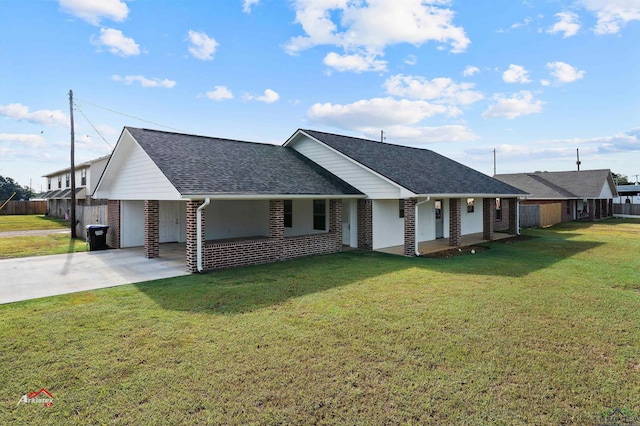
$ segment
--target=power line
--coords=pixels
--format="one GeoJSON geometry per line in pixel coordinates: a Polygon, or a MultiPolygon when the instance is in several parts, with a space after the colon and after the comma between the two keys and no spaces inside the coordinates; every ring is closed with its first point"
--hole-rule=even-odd
{"type": "Polygon", "coordinates": [[[74,103],[74,104],[76,108],[99,136],[109,147],[113,149],[113,145],[108,142],[103,136],[100,132],[89,119],[77,103],[74,103]]]}
{"type": "Polygon", "coordinates": [[[124,113],[105,107],[94,104],[83,100],[78,100],[81,102],[113,113],[131,118],[144,122],[156,125],[165,128],[184,133],[183,130],[178,129],[158,123],[147,120],[134,116],[124,113]]]}

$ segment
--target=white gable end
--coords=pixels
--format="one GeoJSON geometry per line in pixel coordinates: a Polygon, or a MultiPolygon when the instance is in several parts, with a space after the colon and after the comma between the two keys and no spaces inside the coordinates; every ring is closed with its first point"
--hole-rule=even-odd
{"type": "Polygon", "coordinates": [[[613,194],[611,190],[611,188],[608,182],[609,181],[605,181],[599,197],[601,199],[609,199],[613,198],[613,194]]]}
{"type": "Polygon", "coordinates": [[[401,191],[401,187],[377,175],[363,166],[322,144],[303,135],[302,135],[289,146],[335,175],[342,179],[365,194],[372,199],[396,199],[406,196],[401,191]]]}
{"type": "Polygon", "coordinates": [[[180,195],[177,190],[127,131],[124,131],[94,195],[95,198],[118,200],[181,200],[180,195]]]}

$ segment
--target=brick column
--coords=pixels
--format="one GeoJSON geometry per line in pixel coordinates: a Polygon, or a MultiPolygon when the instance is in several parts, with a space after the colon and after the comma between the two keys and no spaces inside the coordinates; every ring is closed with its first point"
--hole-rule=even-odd
{"type": "MultiPolygon", "coordinates": [[[[202,201],[193,201],[191,200],[186,202],[186,270],[193,273],[198,272],[197,267],[197,209],[202,203],[202,201]]],[[[204,213],[202,216],[202,238],[203,246],[204,248],[205,222],[204,213]]]]}
{"type": "Polygon", "coordinates": [[[483,198],[483,239],[491,241],[494,239],[495,209],[495,198],[483,198]]]}
{"type": "Polygon", "coordinates": [[[416,198],[409,198],[404,200],[404,256],[415,256],[415,244],[416,240],[415,225],[416,218],[415,217],[415,207],[417,200],[416,198]]]}
{"type": "Polygon", "coordinates": [[[144,212],[145,216],[144,225],[144,244],[145,256],[148,258],[154,258],[159,257],[159,200],[145,200],[144,205],[144,212]]]}
{"type": "Polygon", "coordinates": [[[508,231],[510,235],[517,235],[519,225],[518,220],[518,210],[519,208],[517,198],[510,198],[506,201],[508,201],[509,210],[508,215],[508,231]]]}
{"type": "Polygon", "coordinates": [[[283,260],[284,240],[284,200],[269,200],[269,237],[276,240],[275,249],[275,260],[283,260]]]}
{"type": "Polygon", "coordinates": [[[339,251],[342,249],[342,200],[337,199],[333,199],[329,201],[329,233],[332,234],[334,241],[336,250],[339,251]]]}
{"type": "Polygon", "coordinates": [[[589,217],[589,221],[594,221],[595,217],[595,203],[593,199],[589,199],[587,202],[588,204],[588,208],[589,212],[588,213],[589,217]]]}
{"type": "Polygon", "coordinates": [[[449,210],[450,214],[449,225],[449,246],[457,246],[461,245],[461,198],[453,198],[449,200],[449,210]]]}
{"type": "Polygon", "coordinates": [[[358,249],[372,250],[373,234],[373,217],[372,200],[368,199],[358,199],[357,204],[358,249]]]}
{"type": "Polygon", "coordinates": [[[107,245],[112,248],[120,248],[121,210],[121,204],[120,200],[108,200],[107,207],[107,224],[109,228],[107,232],[107,245]]]}

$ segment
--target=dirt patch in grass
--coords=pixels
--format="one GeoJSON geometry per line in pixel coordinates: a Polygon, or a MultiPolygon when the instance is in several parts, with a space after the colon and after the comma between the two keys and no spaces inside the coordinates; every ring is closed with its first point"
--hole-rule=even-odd
{"type": "MultiPolygon", "coordinates": [[[[445,259],[463,255],[473,255],[490,249],[490,247],[486,245],[472,245],[470,246],[458,247],[431,253],[421,255],[420,257],[428,258],[445,259]]],[[[535,236],[519,235],[513,237],[497,240],[486,244],[494,244],[498,243],[503,244],[512,244],[539,238],[535,236]]]]}

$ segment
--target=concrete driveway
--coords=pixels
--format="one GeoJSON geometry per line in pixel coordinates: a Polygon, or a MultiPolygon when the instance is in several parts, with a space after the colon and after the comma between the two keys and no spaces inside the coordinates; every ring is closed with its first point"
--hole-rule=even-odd
{"type": "Polygon", "coordinates": [[[152,259],[145,258],[143,248],[109,250],[0,260],[0,304],[76,292],[103,288],[164,278],[188,275],[185,264],[185,244],[161,244],[160,258],[152,259]]]}

